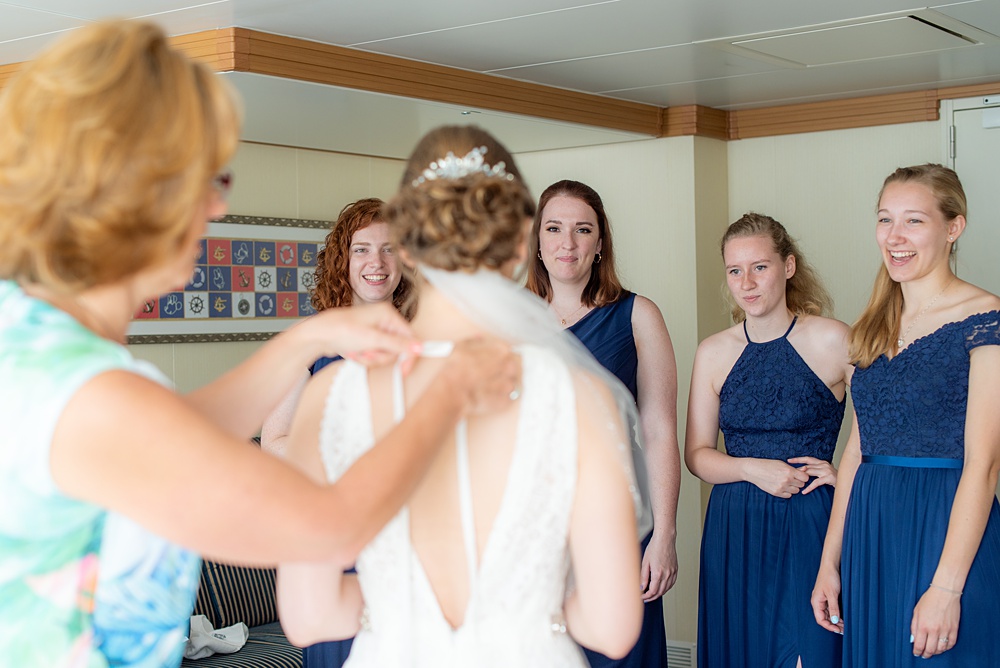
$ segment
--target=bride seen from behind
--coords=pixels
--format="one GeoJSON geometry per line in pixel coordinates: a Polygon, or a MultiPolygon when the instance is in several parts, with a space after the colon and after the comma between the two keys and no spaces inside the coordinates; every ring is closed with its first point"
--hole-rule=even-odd
{"type": "Polygon", "coordinates": [[[356,576],[342,574],[342,563],[283,564],[279,569],[279,603],[283,625],[294,643],[304,644],[358,635],[346,666],[587,666],[575,640],[610,655],[623,655],[635,644],[643,609],[634,589],[638,574],[636,491],[626,429],[619,415],[613,382],[564,349],[564,334],[539,334],[533,318],[550,323],[544,306],[510,279],[525,260],[534,204],[507,149],[485,132],[472,126],[441,127],[425,136],[410,156],[400,191],[384,210],[400,256],[414,271],[419,304],[411,327],[428,344],[405,378],[396,366],[368,370],[349,362],[335,364],[316,375],[306,389],[292,428],[288,457],[316,480],[335,480],[419,398],[447,354],[450,343],[471,337],[498,336],[518,345],[522,361],[522,384],[505,411],[470,417],[445,444],[407,505],[359,555],[356,576]]]}

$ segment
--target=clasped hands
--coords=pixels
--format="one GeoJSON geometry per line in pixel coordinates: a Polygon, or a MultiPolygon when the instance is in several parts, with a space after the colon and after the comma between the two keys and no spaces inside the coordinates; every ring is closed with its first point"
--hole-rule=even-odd
{"type": "Polygon", "coordinates": [[[747,463],[747,480],[764,491],[774,496],[786,499],[797,493],[807,494],[823,485],[836,486],[837,471],[830,462],[812,457],[804,456],[787,459],[787,463],[779,460],[761,459],[754,459],[747,463]],[[815,479],[806,486],[810,478],[815,479]],[[791,466],[799,463],[800,467],[791,466]]]}

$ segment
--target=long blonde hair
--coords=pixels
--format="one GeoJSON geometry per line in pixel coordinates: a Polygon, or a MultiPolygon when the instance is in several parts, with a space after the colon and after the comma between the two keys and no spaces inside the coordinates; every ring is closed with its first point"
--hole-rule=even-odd
{"type": "MultiPolygon", "coordinates": [[[[785,290],[786,307],[796,315],[829,315],[833,308],[833,301],[814,270],[806,261],[795,241],[781,224],[770,216],[752,212],[748,212],[729,226],[720,243],[720,250],[724,258],[726,246],[732,239],[752,237],[765,237],[771,240],[775,251],[784,262],[790,255],[795,257],[796,270],[792,277],[787,280],[785,290]]],[[[735,323],[743,322],[746,317],[744,310],[736,304],[729,290],[724,288],[724,295],[735,323]]]]}
{"type": "Polygon", "coordinates": [[[161,29],[143,21],[107,21],[75,30],[25,67],[8,85],[0,102],[0,277],[38,284],[65,294],[116,281],[171,259],[185,241],[212,185],[213,176],[230,160],[238,141],[242,111],[229,85],[214,73],[170,47],[161,29]]]}
{"type": "MultiPolygon", "coordinates": [[[[868,304],[851,329],[849,340],[849,353],[851,362],[862,368],[869,367],[880,355],[897,351],[896,341],[900,326],[903,303],[901,286],[891,278],[883,262],[879,268],[868,304]]],[[[886,178],[879,193],[878,202],[890,184],[914,182],[926,186],[934,196],[939,209],[948,222],[967,213],[967,202],[965,193],[957,174],[950,168],[937,164],[928,163],[922,165],[898,168],[886,178]]]]}

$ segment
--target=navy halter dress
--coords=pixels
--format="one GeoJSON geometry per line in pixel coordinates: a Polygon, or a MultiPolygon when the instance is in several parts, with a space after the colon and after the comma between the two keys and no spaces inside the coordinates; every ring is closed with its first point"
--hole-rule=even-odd
{"type": "MultiPolygon", "coordinates": [[[[833,668],[841,663],[841,637],[816,624],[810,603],[832,504],[833,488],[824,484],[806,495],[797,494],[788,499],[778,498],[745,481],[714,485],[708,505],[702,542],[699,596],[698,661],[700,668],[794,668],[801,656],[803,668],[833,668]]],[[[757,344],[749,340],[720,390],[719,422],[729,456],[784,460],[804,455],[830,461],[835,449],[845,407],[799,355],[787,338],[797,318],[781,338],[757,344]]]]}
{"type": "MultiPolygon", "coordinates": [[[[617,302],[594,309],[568,329],[582,342],[600,363],[622,381],[635,398],[637,394],[637,373],[638,361],[632,326],[632,315],[635,293],[626,292],[617,302]]],[[[645,603],[642,629],[636,645],[625,658],[615,661],[599,653],[585,649],[586,657],[593,668],[667,668],[666,639],[662,599],[645,603]]],[[[642,551],[649,542],[651,534],[642,542],[642,551]]]]}
{"type": "Polygon", "coordinates": [[[991,311],[950,323],[915,341],[890,360],[884,355],[867,368],[858,368],[853,376],[852,395],[859,424],[863,459],[856,474],[847,511],[841,565],[844,626],[844,667],[898,668],[903,666],[971,668],[1000,666],[1000,644],[997,640],[996,610],[1000,597],[1000,508],[995,497],[983,537],[963,590],[957,644],[950,650],[926,660],[913,656],[909,640],[913,609],[930,584],[940,558],[963,465],[971,349],[983,345],[1000,345],[1000,311],[991,311]]]}

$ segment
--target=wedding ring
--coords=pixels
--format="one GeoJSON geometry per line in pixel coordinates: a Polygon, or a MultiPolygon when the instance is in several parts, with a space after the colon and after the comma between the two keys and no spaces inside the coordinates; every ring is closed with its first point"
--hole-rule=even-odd
{"type": "Polygon", "coordinates": [[[939,637],[938,639],[939,643],[947,643],[948,641],[948,637],[939,637]]]}
{"type": "Polygon", "coordinates": [[[509,393],[509,399],[512,401],[516,401],[520,397],[521,393],[520,388],[516,387],[509,393]]]}

